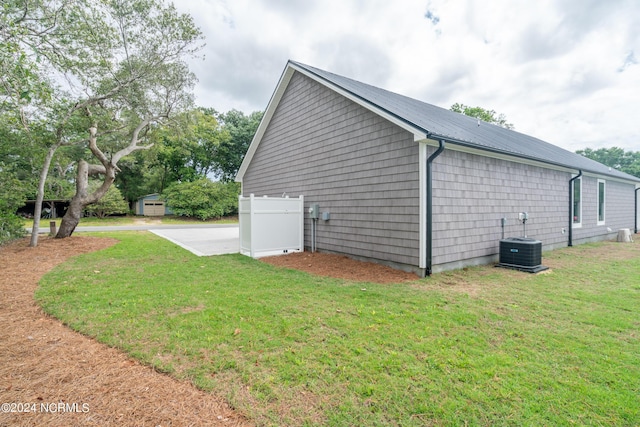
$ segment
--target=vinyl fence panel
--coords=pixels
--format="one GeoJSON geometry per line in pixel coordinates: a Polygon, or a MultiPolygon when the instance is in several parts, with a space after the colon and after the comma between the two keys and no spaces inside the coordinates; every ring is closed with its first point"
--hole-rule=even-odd
{"type": "Polygon", "coordinates": [[[241,253],[254,257],[280,251],[304,251],[304,201],[302,195],[297,198],[281,197],[256,197],[252,194],[248,197],[239,196],[239,211],[240,249],[241,253]]]}

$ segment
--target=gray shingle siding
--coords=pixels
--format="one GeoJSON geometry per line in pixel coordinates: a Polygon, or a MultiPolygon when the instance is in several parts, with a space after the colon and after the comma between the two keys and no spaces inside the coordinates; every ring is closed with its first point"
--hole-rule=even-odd
{"type": "Polygon", "coordinates": [[[614,236],[620,228],[634,229],[634,186],[604,178],[605,184],[605,221],[603,225],[598,225],[597,216],[598,209],[597,202],[598,193],[597,186],[598,178],[590,176],[582,176],[582,195],[583,199],[582,210],[582,227],[573,229],[574,243],[578,243],[582,240],[590,241],[614,236]]]}
{"type": "MultiPolygon", "coordinates": [[[[447,150],[434,162],[433,195],[434,212],[433,223],[433,262],[435,266],[493,256],[499,253],[499,241],[502,237],[501,217],[507,218],[505,237],[521,237],[524,232],[522,224],[518,219],[518,212],[527,212],[530,218],[526,225],[526,236],[542,241],[545,248],[553,248],[566,245],[568,241],[568,229],[569,181],[572,175],[566,172],[455,151],[447,150]]],[[[582,227],[573,229],[573,243],[611,238],[621,228],[634,228],[634,185],[605,179],[605,225],[597,225],[597,177],[582,176],[582,227]]]]}
{"type": "MultiPolygon", "coordinates": [[[[330,211],[331,221],[318,221],[317,249],[345,253],[355,256],[409,265],[419,265],[419,177],[418,146],[413,140],[413,135],[297,72],[291,79],[243,179],[243,195],[280,195],[285,192],[290,196],[305,195],[305,210],[312,203],[319,203],[321,211],[330,211]]],[[[305,220],[305,246],[310,246],[310,219],[305,220]]]]}
{"type": "Polygon", "coordinates": [[[507,218],[505,237],[523,236],[522,223],[518,221],[518,213],[527,212],[531,218],[527,223],[527,236],[541,240],[547,246],[566,242],[568,222],[568,187],[569,173],[456,151],[446,150],[434,163],[433,196],[434,211],[433,224],[433,259],[434,265],[456,262],[495,255],[499,252],[499,241],[502,237],[501,218],[507,218]]]}

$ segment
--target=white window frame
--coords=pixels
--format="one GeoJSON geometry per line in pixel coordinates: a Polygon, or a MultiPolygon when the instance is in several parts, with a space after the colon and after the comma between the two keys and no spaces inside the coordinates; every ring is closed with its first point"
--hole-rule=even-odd
{"type": "Polygon", "coordinates": [[[582,228],[583,212],[583,194],[582,177],[579,177],[572,182],[572,199],[573,197],[571,210],[572,224],[572,228],[582,228]],[[576,183],[579,183],[580,194],[579,207],[578,205],[580,215],[579,216],[579,221],[575,222],[575,189],[576,183]]]}
{"type": "Polygon", "coordinates": [[[596,209],[597,225],[602,226],[600,225],[605,225],[606,219],[606,181],[602,179],[597,179],[597,198],[596,209]],[[600,196],[601,198],[600,184],[602,184],[602,199],[603,197],[602,206],[602,219],[600,219],[600,196]]]}

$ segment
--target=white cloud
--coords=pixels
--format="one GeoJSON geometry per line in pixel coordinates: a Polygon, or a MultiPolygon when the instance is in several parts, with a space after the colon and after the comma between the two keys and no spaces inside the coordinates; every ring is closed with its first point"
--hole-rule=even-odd
{"type": "Polygon", "coordinates": [[[640,2],[628,0],[544,0],[533,2],[526,0],[462,0],[451,2],[444,0],[366,1],[323,0],[292,2],[284,0],[181,0],[175,7],[191,14],[208,38],[204,61],[191,63],[200,81],[196,93],[198,103],[224,111],[234,108],[248,112],[265,108],[288,59],[295,60],[447,108],[455,102],[481,106],[505,114],[518,130],[572,150],[616,145],[640,151],[636,111],[640,111],[640,68],[637,58],[640,46],[640,2]]]}

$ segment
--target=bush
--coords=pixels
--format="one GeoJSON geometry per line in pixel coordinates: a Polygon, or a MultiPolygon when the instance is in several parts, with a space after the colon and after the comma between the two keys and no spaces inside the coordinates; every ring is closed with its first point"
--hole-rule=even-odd
{"type": "MultiPolygon", "coordinates": [[[[129,207],[127,203],[124,199],[119,189],[113,185],[111,185],[103,197],[97,202],[86,207],[85,211],[100,218],[103,218],[109,215],[120,214],[124,214],[129,211],[129,207]]],[[[96,183],[90,188],[94,191],[100,183],[96,183]]]]}
{"type": "Polygon", "coordinates": [[[238,209],[239,184],[234,182],[225,183],[219,182],[213,182],[208,179],[204,178],[193,182],[176,183],[167,188],[163,193],[163,197],[169,207],[175,215],[198,218],[204,220],[216,218],[236,214],[238,209]]]}
{"type": "Polygon", "coordinates": [[[12,240],[22,237],[26,234],[22,218],[16,215],[16,211],[25,204],[24,189],[21,183],[13,174],[3,170],[1,163],[0,165],[0,245],[12,240]]]}

